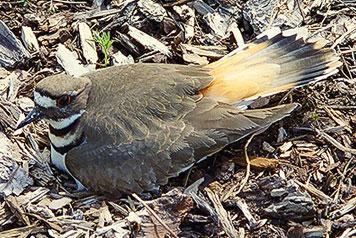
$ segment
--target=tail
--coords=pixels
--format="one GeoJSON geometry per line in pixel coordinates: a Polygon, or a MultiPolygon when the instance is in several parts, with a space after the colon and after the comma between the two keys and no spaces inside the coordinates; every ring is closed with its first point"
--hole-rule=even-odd
{"type": "Polygon", "coordinates": [[[211,69],[210,74],[215,77],[211,84],[206,88],[202,90],[203,95],[218,101],[236,105],[245,100],[249,101],[261,96],[261,97],[275,94],[289,89],[303,86],[310,83],[324,79],[338,72],[338,67],[342,65],[334,50],[328,48],[324,48],[326,41],[319,39],[317,40],[307,39],[308,31],[304,28],[282,31],[272,37],[267,34],[271,32],[264,33],[255,41],[246,45],[242,50],[238,50],[235,54],[231,56],[210,64],[204,67],[211,69]]]}

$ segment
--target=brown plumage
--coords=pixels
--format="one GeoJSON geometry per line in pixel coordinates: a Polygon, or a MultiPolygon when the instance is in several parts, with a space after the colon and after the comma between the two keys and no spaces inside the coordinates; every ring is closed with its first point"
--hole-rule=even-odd
{"type": "Polygon", "coordinates": [[[66,168],[71,175],[92,191],[115,194],[137,192],[154,189],[159,185],[166,184],[169,178],[177,175],[202,159],[221,150],[226,146],[287,116],[296,108],[297,104],[282,105],[270,108],[250,110],[242,110],[233,106],[260,96],[268,95],[306,84],[326,77],[336,72],[340,63],[333,50],[323,48],[323,43],[309,43],[295,34],[288,36],[279,34],[272,38],[261,37],[254,43],[248,44],[245,49],[228,58],[215,62],[204,67],[160,64],[137,64],[108,68],[87,74],[75,79],[69,76],[59,75],[44,79],[36,88],[35,102],[43,117],[49,120],[52,134],[52,145],[56,151],[64,155],[66,168]],[[66,118],[71,115],[80,115],[79,120],[74,117],[70,133],[78,135],[74,142],[62,148],[57,147],[62,141],[55,137],[67,132],[69,126],[61,128],[57,118],[66,118]],[[72,96],[70,102],[64,100],[60,106],[57,101],[67,95],[72,96]],[[60,80],[61,87],[56,83],[60,80]]]}

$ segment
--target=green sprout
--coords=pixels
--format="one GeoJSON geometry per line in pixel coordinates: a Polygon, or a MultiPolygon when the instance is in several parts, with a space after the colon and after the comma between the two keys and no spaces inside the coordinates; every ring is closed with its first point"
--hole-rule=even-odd
{"type": "Polygon", "coordinates": [[[312,119],[315,121],[317,121],[319,117],[317,113],[313,113],[315,114],[312,114],[312,119]]]}
{"type": "Polygon", "coordinates": [[[28,5],[29,1],[30,0],[19,0],[18,3],[23,3],[23,5],[24,7],[28,5]]]}
{"type": "Polygon", "coordinates": [[[93,39],[89,39],[87,40],[92,41],[99,44],[101,47],[104,53],[104,64],[100,64],[104,67],[108,65],[108,58],[109,54],[108,50],[114,41],[112,40],[110,40],[110,32],[104,33],[106,32],[102,32],[101,35],[96,31],[94,31],[94,34],[93,39]]]}

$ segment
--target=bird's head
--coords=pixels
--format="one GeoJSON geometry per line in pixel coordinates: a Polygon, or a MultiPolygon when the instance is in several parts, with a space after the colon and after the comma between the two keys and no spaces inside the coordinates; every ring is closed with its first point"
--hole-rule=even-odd
{"type": "Polygon", "coordinates": [[[83,77],[75,78],[71,76],[63,74],[51,76],[44,79],[38,83],[34,91],[34,97],[35,107],[19,125],[17,129],[21,128],[30,123],[41,118],[46,119],[54,128],[59,123],[65,124],[65,120],[71,121],[80,117],[85,110],[87,104],[91,83],[90,79],[84,76],[83,77]]]}

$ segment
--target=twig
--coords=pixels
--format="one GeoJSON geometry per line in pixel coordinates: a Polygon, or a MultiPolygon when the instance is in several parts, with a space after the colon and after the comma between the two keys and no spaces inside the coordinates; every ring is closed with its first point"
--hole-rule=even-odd
{"type": "Polygon", "coordinates": [[[356,108],[356,106],[345,106],[333,105],[328,106],[333,109],[346,110],[355,110],[356,108]]]}
{"type": "Polygon", "coordinates": [[[278,103],[278,105],[281,105],[286,99],[290,94],[291,96],[292,91],[293,93],[295,89],[293,88],[289,90],[282,98],[278,103]]]}
{"type": "Polygon", "coordinates": [[[232,220],[230,214],[226,211],[221,202],[218,195],[214,193],[211,189],[207,188],[205,188],[205,192],[206,191],[209,198],[212,202],[218,215],[218,217],[223,229],[227,235],[231,238],[239,237],[239,233],[238,232],[235,228],[232,223],[232,220]]]}
{"type": "Polygon", "coordinates": [[[224,195],[221,197],[221,201],[225,201],[227,199],[232,195],[234,195],[234,196],[241,192],[241,191],[246,184],[249,178],[250,170],[250,161],[248,156],[247,149],[249,145],[254,137],[255,136],[265,131],[269,126],[267,126],[267,127],[253,133],[247,142],[244,148],[245,155],[247,167],[246,165],[246,173],[245,177],[242,181],[242,183],[238,191],[234,192],[233,192],[239,184],[237,184],[230,188],[228,192],[224,195]]]}
{"type": "Polygon", "coordinates": [[[311,185],[307,185],[300,182],[296,180],[293,181],[298,184],[300,186],[306,190],[310,193],[316,196],[317,197],[326,204],[329,204],[332,200],[333,199],[321,191],[315,188],[311,185]]]}
{"type": "Polygon", "coordinates": [[[347,152],[356,155],[356,149],[346,147],[337,141],[329,135],[326,133],[316,128],[315,129],[304,127],[296,127],[293,129],[304,130],[305,130],[313,132],[314,131],[318,133],[318,135],[322,136],[324,138],[333,145],[340,150],[344,152],[347,152]]]}
{"type": "Polygon", "coordinates": [[[194,0],[179,0],[171,3],[163,4],[164,7],[171,7],[185,4],[194,0]]]}
{"type": "Polygon", "coordinates": [[[274,20],[279,12],[280,8],[280,4],[279,6],[274,8],[272,12],[271,17],[269,23],[266,28],[266,30],[270,29],[272,25],[274,20]]]}
{"type": "Polygon", "coordinates": [[[305,25],[306,23],[304,12],[303,12],[299,2],[299,0],[296,0],[299,10],[302,16],[303,22],[305,25]]]}
{"type": "Polygon", "coordinates": [[[178,236],[165,224],[153,210],[153,209],[150,208],[146,203],[146,202],[141,199],[138,195],[134,193],[134,194],[131,195],[137,200],[149,211],[151,215],[155,217],[155,218],[173,237],[178,238],[178,236]]]}
{"type": "Polygon", "coordinates": [[[315,36],[321,32],[325,31],[332,27],[332,25],[330,24],[326,26],[317,30],[311,34],[311,35],[306,38],[306,40],[307,40],[315,36]]]}
{"type": "Polygon", "coordinates": [[[329,6],[322,21],[321,20],[320,26],[322,26],[324,22],[327,18],[330,10],[331,8],[331,6],[329,6]]]}
{"type": "Polygon", "coordinates": [[[87,2],[83,1],[76,1],[78,2],[73,1],[69,1],[57,0],[52,0],[55,2],[66,4],[74,4],[72,5],[81,4],[87,4],[87,2]]]}
{"type": "MultiPolygon", "coordinates": [[[[343,71],[344,76],[345,74],[345,78],[352,79],[353,81],[353,77],[351,72],[349,66],[346,61],[344,55],[340,54],[340,59],[341,57],[342,62],[346,69],[349,75],[346,76],[346,75],[343,71]]],[[[338,47],[339,49],[339,46],[338,47]]]]}
{"type": "Polygon", "coordinates": [[[356,233],[356,229],[351,230],[353,229],[351,228],[347,228],[343,233],[342,235],[337,238],[344,238],[353,237],[356,233]]]}
{"type": "Polygon", "coordinates": [[[245,178],[244,178],[240,187],[236,193],[236,194],[240,193],[243,188],[246,184],[249,178],[250,170],[251,165],[250,162],[248,155],[248,147],[252,140],[255,136],[261,133],[266,129],[269,127],[267,127],[263,129],[255,132],[256,133],[253,133],[247,142],[244,147],[244,151],[247,165],[246,168],[246,173],[245,178]]]}
{"type": "Polygon", "coordinates": [[[342,173],[341,179],[339,180],[339,184],[337,190],[335,192],[334,200],[336,200],[339,196],[341,188],[344,183],[343,183],[346,177],[346,174],[351,163],[352,162],[354,161],[355,157],[356,156],[352,156],[348,161],[342,173]]]}
{"type": "Polygon", "coordinates": [[[319,135],[326,139],[329,142],[337,148],[342,151],[345,152],[352,153],[350,154],[356,155],[356,149],[346,147],[337,141],[332,137],[326,133],[322,131],[318,130],[320,129],[315,128],[315,130],[318,134],[319,135]]]}
{"type": "Polygon", "coordinates": [[[356,26],[354,26],[338,38],[331,47],[333,49],[344,40],[344,38],[350,34],[354,31],[356,30],[356,26]]]}
{"type": "Polygon", "coordinates": [[[245,216],[249,223],[248,227],[250,230],[254,230],[259,227],[263,226],[267,221],[267,219],[263,219],[258,221],[253,217],[248,208],[247,204],[238,197],[235,197],[234,199],[238,208],[242,211],[243,215],[245,216]]]}

